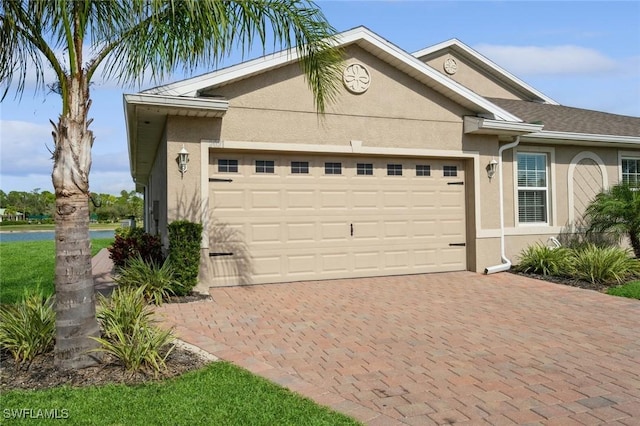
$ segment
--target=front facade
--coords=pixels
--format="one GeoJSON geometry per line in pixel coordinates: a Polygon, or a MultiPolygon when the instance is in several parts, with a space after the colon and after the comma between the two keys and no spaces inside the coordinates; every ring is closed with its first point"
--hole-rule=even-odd
{"type": "Polygon", "coordinates": [[[410,55],[365,28],[359,28],[343,33],[339,39],[344,52],[344,85],[335,103],[321,116],[315,112],[314,102],[293,52],[284,52],[194,78],[125,97],[132,175],[145,197],[145,227],[166,239],[167,223],[182,218],[203,223],[201,284],[213,286],[467,270],[503,270],[527,244],[545,241],[579,225],[585,207],[598,191],[622,180],[636,181],[640,175],[640,119],[563,107],[454,39],[410,55]],[[177,166],[178,153],[184,149],[190,154],[186,171],[177,166]]]}

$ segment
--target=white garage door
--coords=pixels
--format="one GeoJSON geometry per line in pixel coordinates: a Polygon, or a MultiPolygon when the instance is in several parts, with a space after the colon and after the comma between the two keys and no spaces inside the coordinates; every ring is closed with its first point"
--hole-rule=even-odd
{"type": "Polygon", "coordinates": [[[215,276],[214,285],[227,285],[452,271],[466,269],[464,172],[462,161],[438,159],[301,156],[252,155],[215,151],[210,168],[210,209],[213,226],[210,236],[210,256],[215,276]]]}

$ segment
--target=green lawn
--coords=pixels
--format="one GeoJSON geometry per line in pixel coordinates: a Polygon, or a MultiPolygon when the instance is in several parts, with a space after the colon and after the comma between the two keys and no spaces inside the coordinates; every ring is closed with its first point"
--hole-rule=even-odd
{"type": "MultiPolygon", "coordinates": [[[[266,380],[225,362],[216,362],[204,368],[167,381],[137,386],[111,385],[101,387],[79,388],[59,388],[42,391],[15,391],[4,393],[2,397],[4,424],[25,424],[25,419],[10,419],[12,411],[28,407],[37,416],[37,410],[56,410],[59,417],[68,417],[61,421],[66,425],[257,425],[359,425],[355,420],[316,404],[266,380]]],[[[62,420],[50,420],[55,423],[62,420]]]]}
{"type": "MultiPolygon", "coordinates": [[[[55,241],[38,241],[22,242],[0,243],[0,303],[16,303],[23,295],[25,288],[40,286],[46,294],[53,294],[54,290],[55,258],[55,241]]],[[[114,239],[92,239],[92,254],[95,255],[99,250],[108,246],[112,243],[114,239]]]]}
{"type": "MultiPolygon", "coordinates": [[[[9,222],[5,222],[5,224],[0,227],[0,231],[13,231],[18,232],[41,231],[50,231],[55,229],[55,224],[26,224],[16,225],[6,224],[9,222]]],[[[114,230],[120,227],[120,223],[91,223],[89,226],[91,230],[114,230]]]]}
{"type": "Polygon", "coordinates": [[[638,299],[640,300],[640,281],[634,281],[626,284],[608,289],[607,294],[624,297],[638,299]]]}

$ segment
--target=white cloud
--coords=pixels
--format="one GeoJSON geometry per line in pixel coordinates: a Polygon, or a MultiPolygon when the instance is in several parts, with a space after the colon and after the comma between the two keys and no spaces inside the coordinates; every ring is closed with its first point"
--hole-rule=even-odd
{"type": "Polygon", "coordinates": [[[0,125],[0,134],[1,138],[0,149],[1,153],[0,166],[2,175],[25,176],[32,174],[41,175],[50,174],[53,166],[49,149],[53,150],[53,140],[51,134],[53,127],[49,124],[37,124],[30,122],[1,120],[0,125]]]}
{"type": "Polygon", "coordinates": [[[521,75],[535,75],[546,74],[550,75],[575,74],[593,74],[613,71],[617,69],[617,63],[612,59],[593,49],[572,45],[564,45],[543,47],[535,46],[518,46],[481,44],[474,47],[479,52],[510,72],[521,75]]]}

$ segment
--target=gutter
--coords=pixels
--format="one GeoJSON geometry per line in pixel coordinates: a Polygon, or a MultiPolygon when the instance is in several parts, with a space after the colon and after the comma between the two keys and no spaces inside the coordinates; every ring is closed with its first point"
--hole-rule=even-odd
{"type": "Polygon", "coordinates": [[[505,150],[514,148],[520,143],[520,136],[517,136],[515,141],[509,144],[507,144],[499,148],[498,155],[498,169],[499,191],[499,207],[500,229],[501,264],[485,268],[485,274],[491,274],[506,271],[510,269],[512,265],[511,261],[506,257],[505,250],[505,238],[504,215],[503,177],[502,156],[505,150]]]}

